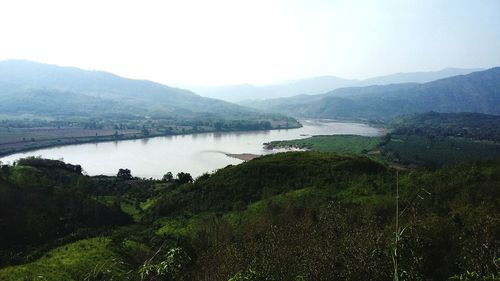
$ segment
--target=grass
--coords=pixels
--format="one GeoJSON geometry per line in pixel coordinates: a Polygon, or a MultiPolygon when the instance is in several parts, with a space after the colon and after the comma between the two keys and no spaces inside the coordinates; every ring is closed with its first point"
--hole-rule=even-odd
{"type": "Polygon", "coordinates": [[[330,136],[314,136],[309,138],[303,139],[284,141],[275,141],[270,143],[268,147],[275,148],[284,148],[291,147],[318,151],[323,152],[334,152],[344,154],[354,154],[359,155],[367,153],[369,151],[374,150],[381,142],[381,137],[369,137],[353,135],[332,135],[330,136]]]}
{"type": "Polygon", "coordinates": [[[201,219],[202,215],[191,216],[190,217],[186,216],[166,217],[157,220],[156,222],[159,226],[156,231],[156,235],[162,236],[167,235],[175,237],[186,237],[190,235],[195,228],[198,223],[201,219]]]}
{"type": "Polygon", "coordinates": [[[345,135],[332,135],[330,136],[314,136],[309,138],[303,139],[284,141],[275,141],[268,144],[268,148],[286,148],[291,147],[322,152],[334,152],[344,154],[364,155],[385,163],[390,163],[394,160],[403,164],[432,165],[447,165],[461,162],[465,162],[500,159],[500,144],[489,141],[476,141],[464,138],[442,137],[427,137],[416,135],[393,135],[388,143],[382,144],[382,137],[372,137],[345,135]],[[383,151],[386,155],[380,155],[383,151]]]}
{"type": "Polygon", "coordinates": [[[101,237],[82,240],[59,247],[52,250],[39,259],[31,263],[20,265],[10,266],[0,269],[0,280],[5,281],[19,281],[29,280],[58,281],[60,280],[71,281],[83,280],[90,274],[100,272],[105,275],[118,277],[123,276],[127,273],[126,265],[122,262],[119,255],[114,252],[109,238],[103,238],[101,237]]]}
{"type": "MultiPolygon", "coordinates": [[[[120,206],[121,210],[129,215],[133,218],[135,222],[139,221],[144,211],[153,205],[156,199],[150,198],[144,202],[140,202],[140,206],[141,210],[137,209],[135,203],[129,200],[120,200],[120,206]]],[[[94,199],[99,202],[108,206],[113,206],[116,196],[112,195],[108,195],[104,196],[100,196],[94,199]]]]}

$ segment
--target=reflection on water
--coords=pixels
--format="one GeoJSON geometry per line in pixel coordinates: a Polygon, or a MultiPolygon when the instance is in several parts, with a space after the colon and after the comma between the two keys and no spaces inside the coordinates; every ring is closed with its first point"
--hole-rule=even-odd
{"type": "Polygon", "coordinates": [[[302,120],[303,128],[263,131],[211,133],[205,133],[186,135],[168,136],[137,140],[128,140],[109,142],[63,146],[15,154],[0,159],[3,163],[11,163],[20,157],[37,156],[53,159],[64,158],[67,163],[80,164],[89,175],[103,174],[108,175],[115,175],[120,168],[129,168],[134,176],[160,178],[168,171],[175,173],[182,172],[188,172],[196,177],[205,172],[210,172],[231,164],[240,164],[241,160],[226,156],[225,153],[238,154],[242,153],[259,154],[273,153],[264,149],[262,144],[271,141],[304,138],[313,135],[349,134],[372,136],[380,134],[379,130],[363,124],[323,121],[302,120]]]}

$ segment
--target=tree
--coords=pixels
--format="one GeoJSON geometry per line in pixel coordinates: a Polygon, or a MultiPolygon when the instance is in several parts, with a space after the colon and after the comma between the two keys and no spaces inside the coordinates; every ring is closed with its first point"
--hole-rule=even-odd
{"type": "Polygon", "coordinates": [[[163,176],[162,180],[165,182],[171,182],[173,180],[173,176],[172,172],[168,172],[163,176]]]}
{"type": "Polygon", "coordinates": [[[128,180],[132,179],[131,171],[128,169],[119,169],[118,174],[117,172],[117,177],[124,180],[128,180]]]}
{"type": "Polygon", "coordinates": [[[192,183],[193,181],[193,180],[192,176],[188,173],[181,172],[177,174],[177,181],[179,184],[192,183]]]}

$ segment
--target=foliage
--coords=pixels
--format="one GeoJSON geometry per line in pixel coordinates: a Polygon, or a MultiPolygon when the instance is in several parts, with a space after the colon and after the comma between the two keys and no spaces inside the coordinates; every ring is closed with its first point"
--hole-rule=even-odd
{"type": "Polygon", "coordinates": [[[192,259],[189,256],[182,248],[176,247],[168,250],[163,259],[158,263],[153,263],[154,256],[150,259],[149,259],[140,267],[139,272],[142,280],[178,280],[182,272],[192,259]]]}
{"type": "Polygon", "coordinates": [[[17,161],[17,165],[22,166],[29,166],[37,168],[60,169],[61,169],[78,174],[82,174],[82,167],[79,165],[74,165],[66,163],[62,161],[56,160],[44,159],[36,157],[28,157],[26,158],[22,158],[17,161]]]}
{"type": "Polygon", "coordinates": [[[240,272],[236,273],[233,277],[228,280],[230,281],[267,281],[271,279],[266,278],[257,272],[251,269],[248,270],[244,272],[240,272]]]}
{"type": "MultiPolygon", "coordinates": [[[[393,235],[394,200],[391,193],[395,188],[395,176],[384,169],[374,168],[356,171],[362,167],[360,158],[344,158],[334,155],[308,152],[272,155],[220,170],[208,179],[175,188],[158,200],[148,215],[174,215],[180,212],[214,212],[211,214],[199,215],[193,224],[199,226],[184,228],[192,240],[191,244],[199,256],[194,273],[195,279],[208,280],[229,278],[249,265],[266,276],[288,280],[303,278],[307,280],[324,280],[339,279],[356,280],[368,277],[372,280],[387,280],[391,278],[390,251],[393,235]],[[277,173],[278,163],[286,166],[277,173]],[[234,207],[236,202],[247,207],[234,207]],[[255,181],[255,173],[262,175],[255,181]]],[[[495,198],[499,178],[494,176],[499,170],[498,163],[478,165],[464,165],[452,168],[444,168],[435,172],[416,171],[402,174],[401,179],[402,226],[406,229],[400,240],[400,265],[401,279],[443,280],[457,272],[457,268],[470,269],[481,264],[488,265],[475,270],[485,273],[494,271],[494,249],[498,249],[498,241],[489,239],[497,236],[498,225],[488,214],[493,214],[499,203],[495,198]],[[482,251],[485,244],[493,251],[482,251]],[[487,227],[476,228],[476,223],[487,227]],[[466,212],[462,206],[469,206],[466,212]],[[461,262],[459,257],[467,257],[461,262]]],[[[186,224],[170,224],[168,233],[186,224]]]]}
{"type": "Polygon", "coordinates": [[[129,169],[119,169],[118,173],[117,174],[117,178],[125,180],[129,180],[133,178],[129,169]]]}
{"type": "Polygon", "coordinates": [[[192,176],[188,173],[181,172],[177,174],[176,182],[177,184],[181,184],[192,183],[193,181],[193,180],[192,176]]]}
{"type": "Polygon", "coordinates": [[[7,176],[0,180],[0,239],[2,243],[0,250],[0,264],[22,262],[29,258],[29,252],[48,244],[57,243],[57,239],[73,234],[81,229],[92,228],[94,233],[99,231],[100,227],[118,225],[130,223],[131,219],[119,209],[108,207],[93,200],[87,194],[89,183],[87,177],[80,174],[74,166],[58,161],[30,158],[18,161],[17,166],[7,166],[7,176]]]}
{"type": "MultiPolygon", "coordinates": [[[[41,186],[24,187],[22,191],[51,186],[63,178],[67,189],[80,178],[86,178],[87,183],[80,193],[112,202],[118,196],[122,201],[139,197],[140,206],[147,202],[152,205],[137,215],[141,218],[136,224],[112,228],[104,240],[85,239],[80,241],[104,241],[91,243],[80,253],[69,243],[30,263],[0,269],[0,276],[9,276],[10,280],[18,280],[22,272],[34,277],[37,273],[51,280],[97,279],[128,280],[142,280],[258,280],[388,280],[392,279],[391,250],[394,240],[396,172],[390,168],[367,158],[315,152],[294,152],[266,156],[235,166],[230,166],[190,183],[167,182],[136,179],[125,181],[112,177],[85,177],[59,168],[9,167],[8,180],[23,178],[24,174],[37,177],[41,186]],[[91,263],[84,257],[85,253],[100,255],[91,263]],[[55,260],[65,260],[57,266],[55,260]],[[50,268],[46,266],[51,256],[50,268]]],[[[399,280],[463,280],[496,278],[500,231],[498,211],[500,204],[500,162],[467,163],[430,170],[399,171],[400,205],[399,223],[402,231],[398,243],[399,280]]]]}
{"type": "Polygon", "coordinates": [[[337,190],[342,189],[342,185],[336,187],[335,182],[342,182],[345,178],[361,174],[375,174],[385,170],[385,167],[366,158],[359,158],[310,152],[306,153],[286,153],[262,157],[256,159],[237,166],[231,166],[220,170],[207,179],[201,179],[190,185],[185,185],[168,190],[156,203],[154,207],[149,210],[150,213],[165,216],[179,210],[199,211],[214,210],[231,210],[236,202],[241,201],[245,204],[257,201],[265,197],[270,196],[294,189],[317,185],[337,190]]]}
{"type": "Polygon", "coordinates": [[[167,172],[162,178],[163,181],[167,182],[171,182],[173,180],[173,176],[172,172],[167,172]]]}
{"type": "Polygon", "coordinates": [[[5,267],[0,269],[0,279],[5,281],[34,280],[56,281],[63,280],[73,281],[84,280],[88,281],[107,280],[127,280],[127,266],[121,259],[112,249],[110,245],[110,240],[106,238],[95,238],[83,240],[53,249],[38,260],[34,262],[22,265],[5,267]]]}

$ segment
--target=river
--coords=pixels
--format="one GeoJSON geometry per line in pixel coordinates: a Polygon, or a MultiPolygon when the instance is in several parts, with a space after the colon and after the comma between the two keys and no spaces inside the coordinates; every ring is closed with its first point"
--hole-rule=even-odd
{"type": "Polygon", "coordinates": [[[4,163],[11,163],[17,159],[30,156],[39,156],[50,159],[60,159],[73,164],[80,164],[88,175],[115,175],[120,168],[129,168],[134,176],[149,178],[161,178],[166,172],[170,171],[175,174],[179,172],[187,172],[196,177],[206,172],[210,172],[231,164],[238,164],[244,161],[225,155],[242,153],[257,154],[267,154],[277,152],[263,149],[263,143],[278,140],[287,140],[303,138],[316,135],[351,134],[369,136],[381,135],[381,130],[364,124],[340,122],[324,120],[301,120],[303,128],[279,130],[192,134],[186,135],[166,136],[135,140],[129,140],[61,146],[13,154],[0,159],[4,163]]]}

